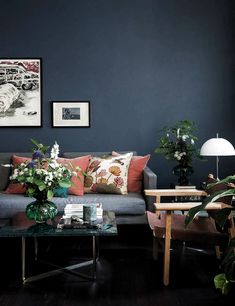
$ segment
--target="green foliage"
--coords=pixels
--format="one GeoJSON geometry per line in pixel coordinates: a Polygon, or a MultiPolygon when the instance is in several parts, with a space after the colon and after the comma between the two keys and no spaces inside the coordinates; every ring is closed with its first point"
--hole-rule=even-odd
{"type": "MultiPolygon", "coordinates": [[[[223,269],[224,273],[215,276],[214,281],[216,288],[221,290],[222,294],[227,294],[229,290],[231,283],[235,281],[235,238],[230,240],[230,241],[225,254],[226,254],[221,264],[221,268],[223,269]]],[[[185,228],[193,220],[197,213],[205,209],[205,208],[208,203],[215,202],[226,196],[235,196],[235,175],[229,176],[224,179],[220,180],[219,182],[208,185],[208,188],[210,188],[214,185],[223,183],[228,185],[234,189],[222,190],[218,191],[213,194],[206,197],[202,202],[202,204],[190,209],[186,217],[185,222],[185,228]]],[[[213,216],[216,222],[223,231],[223,229],[226,221],[229,215],[234,208],[234,207],[229,208],[229,207],[217,211],[213,216]]]]}
{"type": "MultiPolygon", "coordinates": [[[[187,215],[186,214],[185,225],[186,227],[194,218],[196,214],[205,209],[205,208],[208,203],[215,202],[219,199],[225,196],[234,196],[235,194],[235,189],[228,189],[230,190],[223,191],[219,191],[215,193],[212,195],[207,196],[202,202],[203,203],[199,205],[190,209],[187,215]]],[[[225,214],[224,216],[224,220],[221,220],[220,218],[220,224],[225,223],[227,216],[225,214]]],[[[222,209],[221,211],[225,210],[228,211],[227,208],[226,209],[222,209]]],[[[230,208],[229,213],[231,210],[230,208]]],[[[215,221],[217,221],[216,219],[215,221]]],[[[221,215],[220,216],[221,218],[221,215]]]]}
{"type": "Polygon", "coordinates": [[[171,127],[165,127],[161,130],[164,134],[160,139],[160,143],[159,147],[155,149],[155,153],[164,155],[167,160],[173,160],[185,166],[192,166],[192,162],[193,158],[197,158],[201,159],[199,152],[195,147],[195,142],[197,141],[197,137],[193,134],[195,129],[195,124],[187,120],[181,120],[171,127]]]}
{"type": "Polygon", "coordinates": [[[214,279],[214,283],[216,288],[217,289],[221,290],[222,294],[227,294],[229,291],[230,283],[226,278],[226,277],[225,273],[221,273],[221,274],[216,275],[214,279]]]}
{"type": "Polygon", "coordinates": [[[44,146],[44,145],[33,139],[30,139],[35,146],[31,161],[27,161],[18,165],[14,170],[12,176],[9,178],[14,182],[24,184],[26,187],[26,194],[39,200],[52,199],[55,189],[59,187],[69,188],[71,185],[71,179],[73,175],[77,175],[80,171],[80,168],[74,169],[71,164],[67,166],[60,164],[56,161],[59,150],[57,142],[52,148],[51,157],[46,158],[45,155],[50,146],[44,146]]]}
{"type": "Polygon", "coordinates": [[[36,148],[33,149],[33,151],[39,150],[40,151],[44,154],[46,154],[46,153],[48,150],[50,146],[45,146],[37,141],[38,140],[32,139],[30,139],[33,144],[34,144],[36,148]]]}

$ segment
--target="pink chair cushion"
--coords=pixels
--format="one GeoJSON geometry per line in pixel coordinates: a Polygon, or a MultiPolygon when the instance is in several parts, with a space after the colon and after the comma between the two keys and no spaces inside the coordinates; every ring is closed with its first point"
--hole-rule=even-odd
{"type": "MultiPolygon", "coordinates": [[[[223,243],[227,240],[228,236],[226,233],[222,233],[218,232],[215,226],[214,221],[207,217],[197,217],[189,224],[187,228],[184,227],[185,215],[175,214],[172,213],[171,238],[175,240],[190,241],[201,242],[211,244],[219,245],[223,243]]],[[[161,212],[159,216],[155,213],[147,211],[147,216],[150,227],[153,231],[155,237],[164,238],[165,234],[165,218],[166,214],[161,212]]]]}

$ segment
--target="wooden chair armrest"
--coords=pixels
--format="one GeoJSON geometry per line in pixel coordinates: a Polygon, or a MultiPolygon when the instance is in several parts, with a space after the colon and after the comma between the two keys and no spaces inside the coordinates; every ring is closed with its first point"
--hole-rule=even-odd
{"type": "Polygon", "coordinates": [[[235,228],[233,227],[234,228],[230,228],[229,232],[230,230],[230,236],[231,238],[235,238],[235,228]]]}
{"type": "Polygon", "coordinates": [[[206,192],[202,190],[192,189],[154,189],[145,189],[144,191],[145,195],[152,196],[190,196],[194,196],[192,195],[199,196],[207,196],[207,194],[206,192]]]}
{"type": "MultiPolygon", "coordinates": [[[[198,206],[202,203],[198,202],[185,202],[181,203],[177,202],[178,203],[154,203],[156,210],[167,210],[165,211],[176,210],[185,211],[189,210],[194,207],[198,206]]],[[[216,210],[226,208],[232,208],[232,206],[221,202],[214,202],[212,203],[208,203],[205,208],[205,210],[216,210]]]]}

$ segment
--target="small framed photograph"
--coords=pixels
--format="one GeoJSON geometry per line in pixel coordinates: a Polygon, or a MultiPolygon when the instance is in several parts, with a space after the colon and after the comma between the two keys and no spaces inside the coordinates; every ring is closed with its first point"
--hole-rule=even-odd
{"type": "Polygon", "coordinates": [[[41,97],[42,95],[41,58],[0,58],[0,127],[42,127],[42,112],[41,97]]]}
{"type": "Polygon", "coordinates": [[[52,104],[52,126],[55,127],[90,127],[90,101],[69,101],[65,102],[59,101],[53,101],[52,104]]]}

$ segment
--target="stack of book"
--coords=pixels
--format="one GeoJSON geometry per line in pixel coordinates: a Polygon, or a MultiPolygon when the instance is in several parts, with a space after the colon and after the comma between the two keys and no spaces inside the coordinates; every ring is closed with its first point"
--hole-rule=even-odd
{"type": "Polygon", "coordinates": [[[175,185],[175,189],[196,189],[196,186],[191,185],[183,186],[179,185],[175,185]]]}
{"type": "MultiPolygon", "coordinates": [[[[83,218],[83,206],[88,204],[67,204],[64,209],[64,217],[69,218],[74,215],[74,216],[78,216],[79,218],[83,218]]],[[[103,217],[103,211],[102,204],[100,203],[91,203],[91,205],[96,205],[97,219],[99,219],[103,217]]]]}

